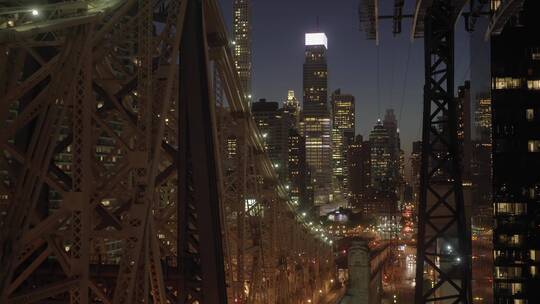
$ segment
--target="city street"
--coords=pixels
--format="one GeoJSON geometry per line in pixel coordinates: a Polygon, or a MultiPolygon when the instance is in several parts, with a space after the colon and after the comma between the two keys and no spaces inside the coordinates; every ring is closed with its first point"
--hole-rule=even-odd
{"type": "Polygon", "coordinates": [[[390,261],[384,273],[383,282],[383,296],[382,303],[386,304],[401,303],[405,304],[414,302],[414,288],[415,266],[415,259],[416,249],[415,247],[407,245],[403,247],[403,251],[399,250],[398,253],[397,259],[390,261]]]}

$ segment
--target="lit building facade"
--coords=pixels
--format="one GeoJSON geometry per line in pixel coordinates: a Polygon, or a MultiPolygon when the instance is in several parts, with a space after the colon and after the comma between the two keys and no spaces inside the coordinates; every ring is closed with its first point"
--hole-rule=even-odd
{"type": "Polygon", "coordinates": [[[389,183],[389,171],[391,163],[391,156],[389,146],[389,136],[380,119],[374,127],[369,136],[371,163],[371,184],[375,191],[387,192],[389,183]]]}
{"type": "Polygon", "coordinates": [[[493,235],[494,265],[494,303],[537,303],[540,296],[540,160],[540,38],[537,31],[540,27],[540,2],[535,0],[526,0],[518,20],[514,18],[508,22],[500,35],[493,36],[491,41],[492,59],[491,69],[492,75],[493,161],[493,199],[495,219],[495,226],[493,235]]]}
{"type": "Polygon", "coordinates": [[[347,156],[348,146],[354,141],[355,127],[355,97],[349,94],[342,94],[340,90],[336,90],[332,95],[331,101],[332,109],[332,120],[333,124],[332,133],[332,149],[333,171],[334,193],[336,195],[346,196],[348,193],[348,173],[347,156]]]}
{"type": "Polygon", "coordinates": [[[233,57],[235,62],[235,66],[239,76],[242,87],[244,91],[244,95],[251,104],[251,72],[252,68],[251,55],[251,0],[234,0],[233,5],[233,57]]]}
{"type": "Polygon", "coordinates": [[[477,136],[481,142],[491,145],[492,121],[491,101],[491,97],[488,93],[477,98],[477,103],[475,111],[475,125],[477,136]]]}
{"type": "Polygon", "coordinates": [[[422,141],[416,141],[412,143],[411,164],[411,183],[413,190],[413,198],[415,202],[419,202],[420,188],[420,181],[421,165],[422,141]]]}
{"type": "Polygon", "coordinates": [[[349,195],[349,205],[358,210],[364,210],[363,203],[368,196],[371,186],[371,153],[369,141],[364,141],[362,135],[356,135],[354,142],[349,145],[348,154],[349,195]]]}
{"type": "Polygon", "coordinates": [[[260,99],[259,101],[252,104],[252,114],[263,137],[264,144],[270,160],[279,176],[282,181],[286,181],[288,177],[288,166],[289,162],[288,157],[288,134],[289,128],[287,122],[283,117],[278,102],[270,102],[265,99],[260,99]]]}
{"type": "Polygon", "coordinates": [[[288,142],[288,166],[290,186],[289,192],[292,200],[294,202],[303,210],[309,210],[312,206],[312,201],[310,201],[310,196],[308,192],[309,175],[307,169],[305,146],[305,140],[296,129],[289,129],[288,142]]]}
{"type": "Polygon", "coordinates": [[[295,96],[295,92],[293,90],[289,90],[287,95],[287,99],[283,102],[283,115],[288,121],[290,128],[298,129],[299,125],[300,113],[300,105],[298,100],[295,96]]]}
{"type": "Polygon", "coordinates": [[[330,202],[332,198],[332,140],[331,138],[332,126],[330,114],[328,107],[327,78],[327,65],[326,61],[327,43],[327,39],[325,33],[309,33],[305,35],[305,62],[303,66],[303,113],[300,125],[301,134],[304,136],[306,144],[306,158],[312,178],[315,204],[319,206],[330,202]]]}
{"type": "Polygon", "coordinates": [[[390,159],[386,176],[386,182],[387,190],[397,193],[398,189],[402,182],[402,177],[400,173],[401,169],[401,155],[400,140],[398,127],[398,123],[393,109],[387,109],[384,118],[383,122],[383,126],[387,133],[388,137],[387,145],[388,145],[387,149],[390,156],[390,159]]]}
{"type": "Polygon", "coordinates": [[[458,87],[457,108],[458,119],[457,128],[457,135],[460,145],[462,156],[462,178],[463,182],[470,182],[471,176],[472,147],[471,134],[471,109],[470,86],[470,81],[465,81],[464,85],[458,87]]]}

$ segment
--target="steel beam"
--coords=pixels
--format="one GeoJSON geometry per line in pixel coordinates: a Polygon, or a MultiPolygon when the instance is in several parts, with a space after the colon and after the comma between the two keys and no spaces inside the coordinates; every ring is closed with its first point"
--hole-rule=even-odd
{"type": "Polygon", "coordinates": [[[188,0],[180,51],[180,65],[179,76],[180,82],[179,111],[179,136],[178,141],[180,145],[178,191],[179,236],[178,263],[181,270],[181,279],[178,287],[180,304],[189,303],[227,303],[222,247],[219,200],[218,195],[219,191],[217,182],[215,136],[214,132],[216,119],[214,110],[211,105],[209,72],[208,48],[204,21],[203,4],[201,0],[188,0]]]}

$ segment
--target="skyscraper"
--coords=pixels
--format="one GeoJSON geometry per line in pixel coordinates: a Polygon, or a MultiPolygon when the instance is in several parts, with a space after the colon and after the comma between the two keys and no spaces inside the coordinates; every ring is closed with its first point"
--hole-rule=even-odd
{"type": "Polygon", "coordinates": [[[386,131],[388,136],[387,148],[390,156],[390,161],[388,165],[387,180],[387,187],[391,187],[388,190],[396,192],[401,181],[400,168],[401,168],[400,161],[400,156],[401,152],[398,126],[398,122],[393,109],[387,109],[384,118],[383,122],[383,126],[386,131]]]}
{"type": "Polygon", "coordinates": [[[471,134],[471,108],[470,85],[470,81],[465,81],[464,85],[458,87],[457,108],[458,119],[457,128],[457,135],[462,151],[462,180],[465,182],[470,182],[471,176],[472,147],[471,134]]]}
{"type": "Polygon", "coordinates": [[[263,137],[265,148],[274,167],[280,178],[284,182],[288,177],[288,166],[289,162],[288,157],[288,145],[289,127],[287,121],[283,117],[278,102],[269,102],[264,99],[262,99],[252,104],[252,113],[254,118],[263,137]]]}
{"type": "Polygon", "coordinates": [[[236,69],[239,75],[245,98],[251,103],[251,71],[252,67],[251,56],[251,0],[234,0],[233,5],[233,57],[235,61],[236,69]]]}
{"type": "Polygon", "coordinates": [[[307,185],[309,182],[309,176],[307,172],[307,168],[305,146],[305,139],[300,135],[296,129],[289,129],[288,144],[288,165],[289,171],[290,191],[291,199],[297,202],[300,207],[304,210],[308,210],[312,207],[312,203],[309,199],[307,192],[307,185]]]}
{"type": "Polygon", "coordinates": [[[375,191],[386,192],[390,189],[388,187],[389,181],[389,176],[388,174],[391,163],[391,158],[388,131],[384,128],[380,119],[378,119],[377,123],[374,127],[369,136],[371,160],[371,184],[375,191]]]}
{"type": "Polygon", "coordinates": [[[411,183],[413,190],[413,197],[416,203],[419,199],[420,187],[420,181],[421,163],[422,141],[416,141],[412,143],[411,164],[411,183]]]}
{"type": "Polygon", "coordinates": [[[540,172],[540,36],[538,32],[540,25],[540,2],[535,0],[526,0],[518,18],[514,18],[508,22],[500,35],[492,37],[492,98],[493,120],[493,197],[495,219],[494,240],[494,291],[495,303],[537,303],[540,296],[540,172]]]}
{"type": "Polygon", "coordinates": [[[363,209],[361,205],[364,200],[368,196],[371,185],[371,159],[370,146],[368,141],[363,141],[363,137],[361,135],[357,135],[354,141],[350,145],[348,151],[348,164],[349,186],[349,205],[353,206],[354,208],[363,209]]]}
{"type": "Polygon", "coordinates": [[[355,100],[353,96],[349,94],[342,94],[338,88],[332,95],[331,101],[332,107],[332,120],[333,124],[332,135],[332,148],[334,193],[337,195],[342,195],[344,196],[348,194],[348,175],[347,156],[348,146],[354,141],[355,127],[355,100]]]}
{"type": "Polygon", "coordinates": [[[490,93],[485,95],[479,96],[475,111],[475,126],[477,137],[481,142],[487,144],[491,145],[492,122],[491,99],[490,93]]]}
{"type": "Polygon", "coordinates": [[[330,202],[332,196],[331,192],[332,172],[332,146],[331,133],[332,127],[327,98],[327,65],[326,61],[327,41],[327,36],[323,33],[309,33],[305,35],[305,62],[303,66],[303,112],[301,124],[301,130],[306,142],[306,156],[308,165],[312,175],[313,186],[314,190],[315,204],[320,205],[330,202]]]}
{"type": "Polygon", "coordinates": [[[326,54],[328,45],[327,41],[327,37],[325,33],[307,33],[305,36],[305,61],[303,67],[303,109],[305,113],[328,114],[328,107],[327,103],[328,99],[327,67],[326,54]]]}
{"type": "Polygon", "coordinates": [[[285,119],[287,119],[290,126],[290,128],[298,129],[299,120],[300,116],[300,105],[296,97],[295,98],[295,93],[293,90],[289,90],[287,96],[287,98],[283,104],[283,115],[285,119]]]}

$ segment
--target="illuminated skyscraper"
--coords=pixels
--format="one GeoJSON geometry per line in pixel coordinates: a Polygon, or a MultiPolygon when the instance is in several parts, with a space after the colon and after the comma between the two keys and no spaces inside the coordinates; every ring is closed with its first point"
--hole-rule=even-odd
{"type": "Polygon", "coordinates": [[[390,189],[388,187],[389,183],[389,170],[391,162],[391,158],[388,131],[384,128],[380,119],[378,119],[377,123],[374,127],[369,136],[371,160],[371,183],[375,191],[386,192],[390,189]]]}
{"type": "Polygon", "coordinates": [[[289,127],[291,128],[298,129],[298,125],[300,116],[300,105],[298,100],[295,96],[295,92],[293,90],[289,90],[287,95],[287,99],[283,104],[283,115],[288,121],[290,126],[289,127]]]}
{"type": "Polygon", "coordinates": [[[487,144],[491,145],[492,116],[491,105],[492,104],[490,94],[486,94],[478,97],[478,102],[476,106],[475,115],[475,125],[477,136],[481,142],[487,144]]]}
{"type": "Polygon", "coordinates": [[[420,181],[421,163],[422,141],[416,141],[412,143],[411,164],[411,184],[413,188],[413,197],[416,203],[419,199],[420,187],[420,181]]]}
{"type": "Polygon", "coordinates": [[[305,139],[300,135],[296,129],[289,129],[288,144],[288,163],[290,187],[290,195],[293,202],[297,202],[302,210],[309,210],[312,206],[312,202],[307,192],[307,187],[309,182],[309,175],[307,169],[305,147],[305,139]]]}
{"type": "Polygon", "coordinates": [[[239,75],[242,87],[244,91],[244,96],[248,99],[251,105],[251,70],[252,66],[251,57],[251,0],[234,0],[233,5],[233,54],[237,71],[239,75]]]}
{"type": "Polygon", "coordinates": [[[398,127],[398,123],[393,109],[387,109],[384,118],[383,122],[383,126],[386,131],[388,136],[387,149],[390,156],[390,160],[387,171],[386,176],[386,184],[387,190],[392,191],[396,193],[399,185],[401,181],[400,168],[401,168],[400,161],[400,154],[401,150],[400,145],[400,140],[398,127]]]}
{"type": "Polygon", "coordinates": [[[355,133],[355,100],[353,96],[349,94],[342,94],[338,88],[332,95],[331,101],[332,107],[332,120],[333,124],[332,135],[332,148],[334,193],[337,195],[348,195],[348,173],[347,156],[348,146],[353,142],[355,133]]]}
{"type": "Polygon", "coordinates": [[[305,113],[328,114],[328,108],[327,103],[328,97],[327,86],[327,64],[326,59],[327,45],[327,36],[323,33],[307,33],[305,36],[305,62],[303,66],[303,109],[305,113]]]}
{"type": "Polygon", "coordinates": [[[495,225],[493,230],[494,270],[494,303],[538,303],[540,296],[540,138],[540,38],[537,31],[540,27],[540,0],[526,0],[518,17],[508,22],[500,34],[491,38],[492,54],[491,58],[493,126],[493,200],[495,219],[495,225]]]}
{"type": "Polygon", "coordinates": [[[464,85],[458,87],[457,107],[458,121],[457,130],[458,134],[457,135],[462,151],[462,180],[465,182],[470,182],[471,174],[472,149],[471,134],[471,109],[470,86],[470,81],[465,81],[464,85]]]}
{"type": "Polygon", "coordinates": [[[327,65],[326,61],[327,41],[327,36],[323,33],[309,33],[305,35],[305,62],[303,66],[303,114],[301,124],[301,131],[306,143],[306,157],[309,168],[312,174],[315,201],[315,205],[321,205],[330,202],[332,195],[332,144],[331,133],[332,127],[330,114],[328,109],[327,94],[327,65]]]}

